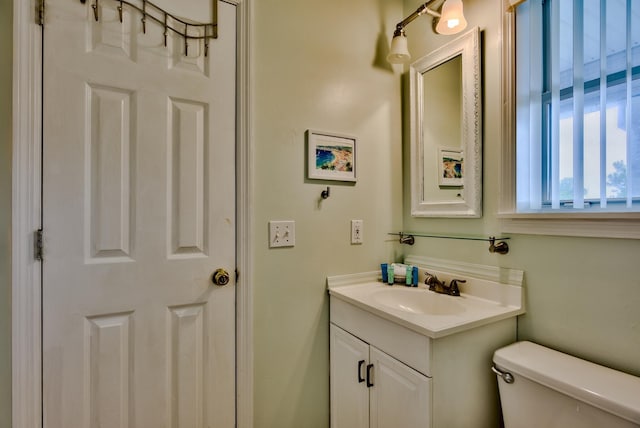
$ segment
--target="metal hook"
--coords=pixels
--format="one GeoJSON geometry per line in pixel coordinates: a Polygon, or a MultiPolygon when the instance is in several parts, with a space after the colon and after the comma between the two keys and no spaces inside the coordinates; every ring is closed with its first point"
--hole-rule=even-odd
{"type": "Polygon", "coordinates": [[[323,199],[327,199],[330,195],[330,188],[328,185],[325,191],[324,189],[321,193],[322,200],[323,199]]]}
{"type": "Polygon", "coordinates": [[[92,6],[94,15],[95,21],[99,21],[98,8],[98,0],[95,0],[95,2],[92,6]]]}
{"type": "Polygon", "coordinates": [[[188,46],[189,48],[188,41],[188,29],[189,25],[185,23],[185,30],[183,35],[184,39],[185,55],[186,56],[188,56],[188,46]]]}
{"type": "Polygon", "coordinates": [[[142,23],[143,33],[146,34],[146,15],[147,17],[146,8],[146,0],[143,0],[142,9],[142,17],[141,21],[142,23]]]}
{"type": "Polygon", "coordinates": [[[168,29],[167,22],[167,14],[168,13],[164,12],[164,45],[166,48],[167,44],[168,29]]]}
{"type": "Polygon", "coordinates": [[[208,55],[208,50],[209,46],[208,41],[208,27],[206,24],[204,27],[204,36],[203,40],[204,46],[204,56],[207,57],[208,55]]]}
{"type": "Polygon", "coordinates": [[[120,23],[123,23],[123,3],[124,2],[120,1],[120,4],[117,8],[119,13],[119,17],[120,23]]]}

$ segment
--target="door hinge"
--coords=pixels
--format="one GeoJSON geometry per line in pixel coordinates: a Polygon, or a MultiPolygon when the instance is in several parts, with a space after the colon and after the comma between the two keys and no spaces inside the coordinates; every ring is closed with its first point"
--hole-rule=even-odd
{"type": "Polygon", "coordinates": [[[39,26],[44,26],[45,12],[45,0],[36,0],[36,24],[41,25],[39,26]]]}
{"type": "Polygon", "coordinates": [[[43,259],[43,229],[39,229],[34,232],[34,256],[35,260],[40,261],[44,260],[43,259]]]}

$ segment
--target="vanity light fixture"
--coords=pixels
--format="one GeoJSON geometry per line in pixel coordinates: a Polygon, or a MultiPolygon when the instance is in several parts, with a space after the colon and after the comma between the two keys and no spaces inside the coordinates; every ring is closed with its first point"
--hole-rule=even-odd
{"type": "Polygon", "coordinates": [[[463,12],[463,5],[462,0],[446,0],[442,6],[441,13],[430,8],[429,5],[437,0],[429,0],[423,4],[414,12],[396,25],[387,59],[388,63],[397,64],[409,61],[411,58],[407,45],[407,40],[404,28],[410,23],[418,17],[424,14],[430,15],[438,20],[435,26],[435,31],[440,34],[447,35],[455,34],[465,29],[467,25],[463,12]]]}

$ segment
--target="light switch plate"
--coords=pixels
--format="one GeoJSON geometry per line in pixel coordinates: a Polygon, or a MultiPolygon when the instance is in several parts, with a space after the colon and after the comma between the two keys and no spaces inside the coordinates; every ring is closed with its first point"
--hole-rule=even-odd
{"type": "Polygon", "coordinates": [[[285,221],[269,221],[269,244],[270,248],[279,247],[290,247],[295,246],[295,221],[291,220],[285,221]]]}

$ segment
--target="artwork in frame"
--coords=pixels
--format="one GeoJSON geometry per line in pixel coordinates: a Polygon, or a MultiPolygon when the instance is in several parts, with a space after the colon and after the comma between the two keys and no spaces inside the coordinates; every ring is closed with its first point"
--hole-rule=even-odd
{"type": "Polygon", "coordinates": [[[356,182],[356,138],[352,136],[342,135],[339,134],[308,130],[307,135],[308,162],[307,175],[309,179],[331,180],[356,182]]]}
{"type": "Polygon", "coordinates": [[[463,186],[464,172],[464,158],[463,151],[457,148],[441,147],[438,150],[439,174],[439,186],[444,187],[459,187],[463,186]]]}

